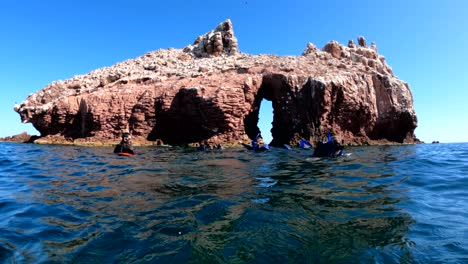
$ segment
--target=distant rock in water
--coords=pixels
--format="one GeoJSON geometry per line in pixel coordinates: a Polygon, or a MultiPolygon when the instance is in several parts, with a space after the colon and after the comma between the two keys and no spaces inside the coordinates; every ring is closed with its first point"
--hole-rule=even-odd
{"type": "Polygon", "coordinates": [[[63,81],[53,82],[41,90],[32,94],[23,102],[15,107],[23,122],[31,122],[46,141],[91,142],[116,142],[122,130],[128,129],[136,142],[181,145],[205,141],[211,144],[233,144],[248,143],[259,133],[258,120],[260,103],[264,99],[273,101],[272,146],[295,145],[300,139],[319,140],[330,131],[345,144],[415,143],[416,139],[414,133],[417,124],[412,95],[408,84],[394,76],[391,68],[377,51],[375,43],[368,48],[363,37],[359,37],[357,46],[351,40],[346,47],[332,40],[321,50],[309,42],[302,56],[251,55],[240,52],[231,21],[227,19],[213,30],[197,38],[193,44],[181,49],[172,48],[150,52],[142,56],[63,81]]]}
{"type": "Polygon", "coordinates": [[[38,136],[34,136],[30,135],[26,132],[22,132],[22,133],[15,135],[2,138],[0,138],[0,142],[13,142],[26,143],[30,143],[34,141],[34,140],[38,138],[38,136]]]}

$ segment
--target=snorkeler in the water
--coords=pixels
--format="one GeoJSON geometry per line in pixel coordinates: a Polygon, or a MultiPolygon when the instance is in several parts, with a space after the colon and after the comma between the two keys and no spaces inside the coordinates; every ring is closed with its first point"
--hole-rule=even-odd
{"type": "Polygon", "coordinates": [[[337,141],[337,140],[332,138],[330,133],[328,133],[327,138],[326,140],[323,140],[316,143],[316,146],[314,150],[314,154],[313,155],[317,157],[332,157],[343,156],[343,152],[344,146],[337,141]]]}

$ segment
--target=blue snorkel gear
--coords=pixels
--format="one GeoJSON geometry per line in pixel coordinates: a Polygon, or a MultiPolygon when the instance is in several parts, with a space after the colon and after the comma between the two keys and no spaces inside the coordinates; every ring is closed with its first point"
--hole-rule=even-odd
{"type": "Polygon", "coordinates": [[[305,149],[306,148],[311,148],[312,146],[309,142],[304,140],[300,140],[299,145],[300,143],[300,147],[305,149]]]}
{"type": "Polygon", "coordinates": [[[261,134],[259,133],[258,133],[255,138],[256,139],[252,140],[252,149],[254,152],[257,146],[257,141],[261,134]]]}

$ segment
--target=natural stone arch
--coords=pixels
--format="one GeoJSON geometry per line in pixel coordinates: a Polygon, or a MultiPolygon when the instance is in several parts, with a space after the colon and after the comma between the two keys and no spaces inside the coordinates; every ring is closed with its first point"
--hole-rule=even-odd
{"type": "Polygon", "coordinates": [[[252,140],[260,131],[258,126],[259,116],[259,110],[263,99],[272,102],[273,113],[273,119],[271,132],[273,138],[270,145],[275,146],[282,146],[285,144],[292,144],[301,138],[308,137],[310,133],[305,129],[310,120],[299,110],[304,104],[298,96],[303,87],[294,87],[288,77],[282,74],[272,74],[264,75],[261,85],[254,99],[252,110],[244,120],[245,132],[252,140]]]}
{"type": "Polygon", "coordinates": [[[376,144],[392,142],[409,143],[418,142],[414,134],[417,120],[413,105],[413,98],[408,84],[397,78],[383,56],[378,53],[375,44],[369,48],[362,37],[355,43],[350,41],[347,47],[333,41],[320,50],[310,43],[301,56],[253,55],[240,52],[231,22],[226,20],[213,30],[199,37],[193,44],[181,49],[163,49],[147,53],[142,56],[63,81],[54,82],[32,94],[23,102],[14,106],[24,123],[31,122],[48,143],[84,138],[90,142],[114,143],[122,129],[130,129],[135,142],[146,144],[162,140],[168,144],[182,145],[203,140],[223,144],[233,144],[246,143],[259,132],[258,119],[260,105],[263,99],[271,101],[273,106],[272,145],[295,144],[298,139],[317,140],[329,132],[344,140],[344,144],[376,144]],[[87,100],[80,106],[81,98],[87,100]]]}

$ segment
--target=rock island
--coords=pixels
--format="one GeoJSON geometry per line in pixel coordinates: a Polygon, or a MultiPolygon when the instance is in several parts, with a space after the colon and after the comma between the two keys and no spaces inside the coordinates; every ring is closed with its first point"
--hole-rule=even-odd
{"type": "Polygon", "coordinates": [[[63,81],[55,81],[31,95],[23,102],[15,106],[15,111],[20,114],[22,122],[30,122],[42,135],[36,141],[44,143],[95,144],[111,144],[117,142],[122,131],[129,130],[136,143],[183,145],[205,142],[212,144],[233,145],[250,142],[260,130],[257,125],[260,105],[263,100],[271,101],[273,107],[272,146],[295,145],[300,138],[312,141],[318,140],[330,132],[346,144],[351,145],[400,143],[413,143],[417,141],[414,132],[417,125],[417,119],[413,105],[413,98],[408,84],[397,78],[383,56],[378,53],[375,42],[368,46],[364,37],[358,37],[357,42],[350,40],[346,47],[333,40],[320,49],[308,42],[303,54],[296,56],[256,55],[242,53],[239,49],[231,21],[227,19],[211,31],[197,38],[192,44],[180,49],[162,49],[63,81]]]}

